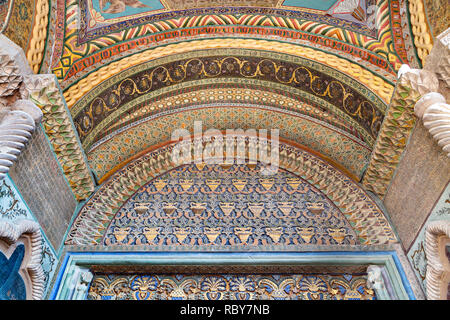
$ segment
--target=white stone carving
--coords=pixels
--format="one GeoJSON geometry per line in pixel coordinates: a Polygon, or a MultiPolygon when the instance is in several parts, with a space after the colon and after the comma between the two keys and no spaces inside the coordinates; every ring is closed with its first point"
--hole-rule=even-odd
{"type": "Polygon", "coordinates": [[[29,220],[15,220],[14,224],[7,221],[0,221],[0,239],[11,245],[17,242],[21,238],[25,236],[29,237],[29,245],[26,245],[26,254],[28,255],[27,264],[24,268],[28,273],[30,277],[32,290],[31,294],[32,300],[38,300],[42,299],[45,288],[45,275],[41,264],[42,244],[42,240],[39,226],[36,222],[29,220]]]}
{"type": "Polygon", "coordinates": [[[26,100],[18,100],[9,107],[4,107],[0,109],[0,180],[4,179],[10,168],[16,160],[21,151],[31,137],[37,123],[41,121],[43,115],[41,110],[30,101],[26,100]]]}
{"type": "Polygon", "coordinates": [[[428,108],[424,113],[423,118],[424,125],[429,131],[438,144],[447,155],[450,159],[450,105],[445,103],[435,103],[428,108]]]}
{"type": "Polygon", "coordinates": [[[409,86],[414,90],[418,92],[420,95],[424,95],[430,92],[438,91],[439,87],[439,81],[434,73],[426,70],[420,69],[411,69],[408,65],[404,64],[398,69],[398,77],[399,81],[404,82],[408,82],[409,86]]]}
{"type": "Polygon", "coordinates": [[[446,300],[447,297],[448,285],[450,281],[450,264],[446,256],[446,245],[450,245],[450,221],[433,221],[427,226],[425,236],[425,252],[427,257],[426,282],[426,289],[427,299],[432,300],[446,300]]]}

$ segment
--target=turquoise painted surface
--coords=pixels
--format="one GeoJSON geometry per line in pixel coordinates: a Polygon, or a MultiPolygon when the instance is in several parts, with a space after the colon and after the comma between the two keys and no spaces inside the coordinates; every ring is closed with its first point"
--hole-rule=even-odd
{"type": "Polygon", "coordinates": [[[117,18],[132,16],[138,14],[157,10],[164,9],[164,5],[160,1],[156,0],[115,0],[111,1],[105,0],[87,0],[92,2],[92,7],[106,19],[110,19],[117,18]]]}
{"type": "MultiPolygon", "coordinates": [[[[39,223],[29,209],[9,176],[7,176],[4,180],[0,182],[0,222],[5,221],[14,224],[14,221],[21,219],[31,220],[39,223]]],[[[42,244],[41,264],[44,272],[46,290],[47,292],[50,281],[49,281],[55,272],[58,261],[55,251],[47,239],[43,230],[41,228],[41,234],[43,239],[42,244]]]]}
{"type": "Polygon", "coordinates": [[[425,252],[425,231],[428,224],[433,221],[441,220],[450,221],[450,182],[436,204],[427,220],[413,244],[407,254],[407,256],[419,281],[424,291],[426,290],[426,283],[425,278],[426,274],[427,258],[425,252]]]}
{"type": "Polygon", "coordinates": [[[337,2],[339,1],[336,0],[285,0],[282,5],[287,6],[299,7],[319,10],[323,10],[325,11],[329,9],[337,2]]]}

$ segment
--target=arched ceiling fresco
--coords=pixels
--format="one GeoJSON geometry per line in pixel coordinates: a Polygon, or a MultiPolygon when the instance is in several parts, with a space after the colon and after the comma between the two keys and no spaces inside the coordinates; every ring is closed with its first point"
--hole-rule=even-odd
{"type": "MultiPolygon", "coordinates": [[[[425,34],[431,29],[417,28],[425,11],[415,2],[376,0],[337,0],[319,1],[301,0],[257,1],[206,1],[144,0],[135,2],[87,0],[76,1],[46,0],[24,3],[5,1],[0,9],[3,19],[3,32],[23,48],[34,72],[55,74],[63,91],[69,109],[88,158],[101,159],[91,153],[93,144],[99,150],[100,139],[116,134],[159,112],[173,110],[168,108],[145,112],[141,108],[157,100],[170,99],[182,92],[199,93],[213,87],[230,87],[282,94],[318,110],[318,114],[300,111],[303,116],[311,117],[333,131],[333,141],[350,138],[357,151],[349,156],[351,162],[358,158],[361,164],[357,168],[322,149],[312,149],[348,171],[356,180],[360,178],[377,135],[395,86],[397,69],[404,63],[416,68],[422,64],[433,40],[425,34]],[[135,83],[131,94],[126,94],[131,81],[135,83]],[[130,119],[131,112],[140,114],[140,118],[130,119]],[[15,35],[9,31],[17,27],[22,28],[15,35]],[[318,115],[326,112],[326,119],[318,115]],[[31,22],[21,24],[18,20],[31,22]]],[[[90,163],[99,177],[113,174],[94,161],[90,163]]],[[[128,161],[135,155],[124,153],[112,167],[128,161]]],[[[283,138],[291,139],[295,136],[294,127],[287,126],[283,138]]],[[[225,102],[235,105],[243,103],[236,95],[225,102]]],[[[275,107],[267,102],[251,103],[262,108],[275,107]]],[[[183,108],[196,103],[192,101],[183,103],[183,108]]],[[[304,141],[296,141],[309,147],[304,141]]]]}
{"type": "MultiPolygon", "coordinates": [[[[305,145],[342,165],[356,177],[360,178],[384,116],[386,104],[379,96],[354,79],[326,65],[294,56],[259,50],[228,49],[198,50],[156,59],[137,65],[102,82],[93,90],[88,92],[71,107],[72,116],[92,167],[100,179],[111,169],[143,149],[170,139],[170,135],[177,125],[191,127],[196,117],[205,122],[206,129],[214,125],[220,129],[226,129],[211,112],[195,115],[189,109],[212,106],[213,94],[208,92],[208,100],[202,100],[201,89],[208,90],[216,86],[246,89],[256,88],[260,92],[271,92],[275,89],[280,93],[294,96],[297,101],[303,101],[330,116],[324,121],[318,113],[309,113],[293,105],[280,106],[273,98],[250,102],[248,94],[236,93],[225,96],[220,94],[214,99],[217,106],[226,103],[239,107],[253,108],[246,117],[242,115],[239,108],[228,109],[233,111],[224,118],[232,128],[263,128],[270,123],[277,123],[283,137],[305,145]],[[98,147],[105,139],[98,141],[106,132],[123,140],[119,144],[122,148],[114,152],[114,160],[110,159],[108,146],[98,147]],[[273,112],[263,114],[256,107],[266,109],[275,105],[283,115],[278,121],[273,116],[273,112]],[[153,129],[160,134],[144,140],[133,130],[125,130],[131,127],[140,127],[147,138],[153,129]],[[192,100],[172,101],[180,90],[193,93],[192,100]],[[118,120],[139,109],[140,117],[133,122],[123,123],[118,120]],[[292,112],[310,117],[308,124],[301,125],[299,120],[292,118],[292,112]],[[163,106],[155,110],[142,108],[153,100],[163,106]],[[149,119],[147,128],[142,122],[149,119]],[[317,141],[310,143],[311,137],[315,137],[317,141]],[[104,167],[104,160],[111,163],[104,167]],[[91,148],[95,142],[96,152],[91,148]],[[337,138],[328,139],[329,135],[337,138]],[[114,131],[110,126],[114,123],[114,131]],[[176,114],[170,117],[169,113],[176,114]]],[[[110,139],[110,144],[118,145],[119,140],[110,139]]]]}
{"type": "Polygon", "coordinates": [[[49,21],[49,1],[45,0],[3,0],[0,4],[0,32],[6,36],[15,43],[22,48],[25,53],[29,63],[34,72],[38,72],[42,63],[49,31],[48,27],[49,21]]]}
{"type": "MultiPolygon", "coordinates": [[[[188,127],[194,107],[214,105],[199,100],[203,91],[215,88],[233,88],[287,96],[315,109],[318,113],[265,101],[244,102],[239,94],[232,94],[231,98],[214,100],[229,111],[244,112],[243,107],[256,109],[253,115],[282,125],[282,138],[300,144],[334,163],[357,181],[362,177],[396,83],[396,72],[403,63],[419,67],[424,57],[414,42],[414,30],[410,29],[407,3],[402,1],[371,0],[311,1],[234,1],[230,4],[222,1],[169,1],[145,0],[130,4],[119,1],[78,0],[52,2],[49,35],[40,70],[54,73],[58,79],[91,167],[101,182],[153,144],[168,141],[170,126],[164,131],[160,125],[160,135],[133,145],[138,128],[150,133],[145,123],[174,121],[188,127]],[[187,92],[192,94],[191,100],[170,107],[171,100],[187,92]],[[290,123],[277,123],[281,111],[296,112],[283,118],[290,123]],[[112,155],[109,146],[118,143],[119,149],[112,155]],[[164,107],[151,110],[151,104],[157,101],[164,107]]],[[[246,123],[230,121],[229,125],[262,126],[250,120],[246,123]]]]}
{"type": "Polygon", "coordinates": [[[252,129],[280,129],[280,139],[294,142],[314,151],[346,171],[355,180],[359,179],[370,156],[370,148],[365,144],[353,136],[342,131],[337,131],[332,127],[310,118],[303,117],[298,114],[274,110],[270,108],[255,105],[249,106],[203,106],[199,108],[187,108],[181,113],[174,112],[136,124],[127,130],[123,130],[103,141],[88,153],[88,160],[101,181],[125,164],[137,154],[139,154],[152,147],[171,140],[173,128],[183,128],[193,131],[194,127],[193,119],[200,119],[205,131],[213,128],[225,131],[231,127],[245,130],[252,129]]]}
{"type": "MultiPolygon", "coordinates": [[[[64,35],[64,40],[59,39],[50,64],[54,73],[62,80],[77,73],[85,74],[82,69],[93,65],[98,67],[106,57],[122,58],[126,55],[152,47],[170,43],[203,38],[212,38],[228,36],[239,37],[271,38],[288,42],[296,42],[301,39],[306,40],[312,48],[316,43],[328,48],[334,48],[342,52],[352,52],[354,56],[371,62],[374,68],[378,66],[395,72],[402,63],[415,64],[413,43],[404,43],[412,40],[411,36],[403,38],[402,21],[400,5],[398,1],[358,1],[364,13],[363,21],[355,22],[331,16],[327,12],[308,9],[316,2],[308,1],[304,5],[286,6],[280,1],[271,8],[242,6],[246,5],[244,1],[231,8],[228,3],[219,8],[204,7],[200,8],[192,8],[188,2],[183,9],[171,10],[171,4],[153,0],[148,0],[148,7],[136,8],[126,7],[124,11],[111,13],[100,10],[98,1],[85,0],[66,2],[65,18],[61,11],[57,17],[62,22],[57,26],[64,35]],[[375,6],[379,8],[375,14],[366,11],[375,6]]],[[[349,8],[353,13],[357,8],[349,8]]]]}

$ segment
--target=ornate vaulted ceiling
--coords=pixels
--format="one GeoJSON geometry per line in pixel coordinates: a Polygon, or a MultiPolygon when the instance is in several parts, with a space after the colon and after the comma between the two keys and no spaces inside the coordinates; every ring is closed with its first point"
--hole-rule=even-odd
{"type": "Polygon", "coordinates": [[[206,126],[218,125],[216,114],[226,115],[227,125],[234,127],[266,127],[269,122],[280,127],[281,138],[316,152],[357,180],[362,177],[394,89],[397,71],[403,63],[419,67],[425,55],[418,46],[413,45],[415,35],[408,22],[412,13],[402,1],[368,0],[320,1],[234,1],[230,4],[222,1],[165,1],[147,0],[134,2],[83,0],[52,3],[49,35],[40,70],[52,71],[58,79],[91,167],[101,181],[139,154],[157,144],[168,140],[175,125],[191,127],[193,116],[201,116],[206,126]]]}

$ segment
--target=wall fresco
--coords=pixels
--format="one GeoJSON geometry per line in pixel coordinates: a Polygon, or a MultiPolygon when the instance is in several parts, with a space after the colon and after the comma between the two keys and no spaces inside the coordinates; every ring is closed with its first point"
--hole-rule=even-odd
{"type": "Polygon", "coordinates": [[[173,170],[138,190],[136,194],[121,207],[108,227],[103,240],[103,245],[116,245],[120,244],[135,245],[145,244],[151,246],[176,245],[188,246],[205,245],[254,245],[279,245],[318,244],[322,245],[341,244],[357,244],[357,237],[351,226],[339,210],[318,190],[305,181],[283,170],[279,170],[276,175],[267,177],[260,174],[261,166],[233,165],[229,168],[216,165],[186,165],[173,170]]]}

